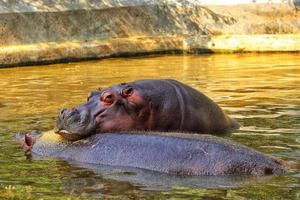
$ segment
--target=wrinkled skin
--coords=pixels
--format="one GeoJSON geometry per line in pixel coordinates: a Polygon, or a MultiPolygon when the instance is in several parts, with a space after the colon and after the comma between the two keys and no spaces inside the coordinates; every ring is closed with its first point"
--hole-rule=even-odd
{"type": "Polygon", "coordinates": [[[63,109],[59,114],[57,122],[56,132],[70,140],[76,140],[98,133],[128,131],[171,131],[215,134],[222,133],[234,128],[238,128],[238,124],[233,120],[226,116],[219,106],[203,94],[192,88],[184,84],[174,80],[142,80],[129,83],[124,83],[90,93],[86,103],[72,109],[63,109]]]}

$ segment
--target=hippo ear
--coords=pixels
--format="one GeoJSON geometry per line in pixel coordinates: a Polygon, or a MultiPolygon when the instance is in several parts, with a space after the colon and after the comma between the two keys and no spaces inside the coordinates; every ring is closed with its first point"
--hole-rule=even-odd
{"type": "Polygon", "coordinates": [[[32,147],[35,142],[35,140],[31,137],[26,134],[25,133],[24,140],[25,143],[28,147],[32,147]]]}
{"type": "Polygon", "coordinates": [[[23,149],[25,150],[25,154],[26,156],[30,156],[31,154],[31,150],[35,142],[35,139],[31,137],[26,134],[24,136],[24,140],[23,149]]]}
{"type": "Polygon", "coordinates": [[[133,88],[129,86],[129,87],[124,88],[121,93],[122,96],[124,97],[128,97],[132,95],[133,93],[134,88],[133,90],[133,88]]]}

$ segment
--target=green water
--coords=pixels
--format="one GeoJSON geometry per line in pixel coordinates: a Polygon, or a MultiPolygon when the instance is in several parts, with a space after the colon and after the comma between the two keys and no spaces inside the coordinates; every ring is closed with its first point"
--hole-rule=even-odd
{"type": "Polygon", "coordinates": [[[54,159],[26,159],[20,145],[15,142],[14,136],[16,132],[37,129],[41,131],[52,129],[59,109],[63,107],[70,107],[86,101],[86,97],[89,91],[101,87],[105,87],[116,83],[148,78],[172,78],[183,82],[201,91],[213,99],[232,117],[238,120],[242,126],[240,130],[234,132],[226,137],[260,151],[294,163],[300,163],[300,54],[250,54],[240,55],[167,56],[118,59],[109,59],[105,60],[43,66],[0,69],[0,199],[104,199],[108,198],[121,199],[138,199],[142,198],[157,199],[300,199],[300,170],[296,169],[284,175],[260,178],[256,177],[248,178],[247,184],[239,184],[239,176],[228,184],[224,180],[220,182],[216,181],[212,186],[196,184],[192,181],[210,180],[209,177],[194,177],[193,180],[156,174],[154,180],[148,178],[149,174],[141,172],[130,172],[120,169],[103,168],[99,171],[85,166],[54,159]]]}

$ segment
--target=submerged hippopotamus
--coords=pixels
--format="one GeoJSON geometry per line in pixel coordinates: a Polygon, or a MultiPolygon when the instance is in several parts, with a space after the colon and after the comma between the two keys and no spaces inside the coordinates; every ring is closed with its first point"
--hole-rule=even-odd
{"type": "Polygon", "coordinates": [[[210,135],[204,135],[173,133],[152,133],[140,132],[108,133],[96,134],[74,142],[66,139],[52,131],[42,134],[39,138],[34,139],[29,136],[25,135],[25,147],[34,155],[56,157],[72,161],[76,161],[84,163],[98,164],[123,167],[130,167],[144,169],[171,174],[182,175],[258,175],[280,174],[288,170],[288,168],[284,161],[270,157],[251,149],[222,138],[210,135]]]}
{"type": "Polygon", "coordinates": [[[162,131],[167,132],[169,131],[214,134],[223,133],[240,126],[233,120],[226,115],[219,106],[206,96],[198,91],[184,84],[174,80],[143,80],[128,83],[123,83],[103,89],[99,91],[91,92],[88,96],[86,103],[72,109],[64,109],[59,113],[56,129],[57,133],[70,140],[76,140],[98,133],[128,131],[162,131]]]}

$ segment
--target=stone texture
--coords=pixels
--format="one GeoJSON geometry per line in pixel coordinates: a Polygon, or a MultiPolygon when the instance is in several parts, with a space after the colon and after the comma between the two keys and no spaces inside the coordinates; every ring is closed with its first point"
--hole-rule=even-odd
{"type": "Polygon", "coordinates": [[[232,6],[201,6],[198,1],[184,0],[163,0],[159,1],[143,0],[111,0],[104,1],[96,0],[82,1],[78,0],[70,1],[53,1],[49,0],[37,1],[23,0],[19,1],[0,1],[0,66],[11,66],[23,64],[60,62],[64,61],[106,57],[170,51],[205,52],[226,52],[226,45],[229,52],[234,51],[299,51],[300,14],[286,4],[260,4],[232,6]],[[290,34],[287,44],[285,37],[279,34],[290,34]],[[238,35],[255,35],[256,39],[238,35]],[[283,37],[281,44],[277,44],[275,40],[280,42],[283,37]],[[276,36],[267,36],[263,34],[271,34],[276,36]]]}

